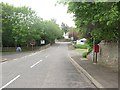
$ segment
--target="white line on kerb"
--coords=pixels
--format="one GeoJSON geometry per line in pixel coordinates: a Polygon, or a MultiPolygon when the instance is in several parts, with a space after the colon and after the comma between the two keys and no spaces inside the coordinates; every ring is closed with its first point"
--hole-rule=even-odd
{"type": "Polygon", "coordinates": [[[37,62],[31,66],[29,67],[32,68],[36,65],[42,61],[43,60],[41,60],[37,62]]]}
{"type": "Polygon", "coordinates": [[[1,89],[6,87],[18,78],[21,76],[19,75],[17,76],[6,84],[0,88],[0,90],[1,90],[1,89]]]}

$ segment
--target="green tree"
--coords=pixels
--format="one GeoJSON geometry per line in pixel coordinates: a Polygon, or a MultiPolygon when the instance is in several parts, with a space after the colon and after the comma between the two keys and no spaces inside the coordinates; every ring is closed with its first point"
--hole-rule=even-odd
{"type": "Polygon", "coordinates": [[[14,7],[11,5],[6,4],[2,3],[1,2],[2,8],[2,38],[3,46],[16,46],[18,44],[25,45],[27,44],[28,46],[29,41],[33,39],[37,40],[40,39],[40,35],[41,31],[39,30],[42,30],[42,19],[36,16],[36,13],[28,7],[14,7]]]}
{"type": "Polygon", "coordinates": [[[91,39],[94,38],[98,40],[100,40],[113,41],[118,40],[118,23],[120,15],[118,11],[117,4],[117,2],[70,2],[68,7],[68,11],[71,13],[74,13],[74,18],[75,16],[74,22],[75,20],[76,25],[80,30],[82,33],[84,37],[85,35],[90,38],[91,36],[91,39]]]}
{"type": "Polygon", "coordinates": [[[54,43],[55,41],[55,39],[63,37],[62,36],[62,30],[60,30],[59,25],[57,25],[55,20],[53,19],[50,21],[45,21],[41,18],[36,15],[36,12],[31,9],[31,8],[23,6],[24,7],[14,7],[14,6],[2,3],[0,3],[0,4],[2,7],[2,38],[3,46],[7,46],[7,47],[11,46],[15,46],[21,44],[19,45],[25,46],[29,46],[31,41],[33,40],[36,41],[36,44],[39,45],[40,40],[45,39],[47,43],[46,44],[50,43],[54,43]]]}
{"type": "Polygon", "coordinates": [[[2,12],[1,10],[2,14],[2,42],[3,46],[13,46],[14,44],[14,39],[12,35],[12,31],[13,25],[12,26],[13,15],[14,7],[7,4],[1,3],[0,2],[0,6],[2,6],[2,12]]]}
{"type": "Polygon", "coordinates": [[[62,37],[62,30],[58,27],[60,26],[55,23],[56,22],[50,21],[46,21],[45,24],[46,25],[45,32],[45,38],[46,36],[45,40],[52,44],[55,43],[55,39],[63,38],[62,37]]]}
{"type": "Polygon", "coordinates": [[[62,22],[61,25],[62,30],[66,33],[65,34],[68,32],[69,26],[66,24],[62,22]]]}

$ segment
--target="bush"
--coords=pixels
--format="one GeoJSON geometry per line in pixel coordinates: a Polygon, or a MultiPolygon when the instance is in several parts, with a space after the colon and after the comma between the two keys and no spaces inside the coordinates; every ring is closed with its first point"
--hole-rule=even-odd
{"type": "Polygon", "coordinates": [[[89,52],[84,52],[82,56],[85,58],[87,57],[88,53],[89,52]]]}
{"type": "Polygon", "coordinates": [[[87,49],[88,49],[89,45],[88,47],[88,44],[78,44],[74,45],[74,48],[87,49]]]}
{"type": "Polygon", "coordinates": [[[81,55],[85,58],[87,58],[87,55],[93,50],[91,49],[93,48],[89,47],[87,52],[85,52],[81,55]]]}
{"type": "Polygon", "coordinates": [[[76,44],[75,43],[74,48],[84,49],[88,49],[88,51],[83,53],[82,55],[85,59],[86,58],[88,54],[92,51],[92,47],[87,44],[76,44]]]}

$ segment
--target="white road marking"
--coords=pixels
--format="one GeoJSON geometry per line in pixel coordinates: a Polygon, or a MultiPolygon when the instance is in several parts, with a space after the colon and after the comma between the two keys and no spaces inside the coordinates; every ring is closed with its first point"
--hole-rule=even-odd
{"type": "Polygon", "coordinates": [[[40,50],[42,51],[35,52],[27,56],[27,57],[35,55],[45,50],[40,50]]]}
{"type": "Polygon", "coordinates": [[[39,51],[42,52],[46,50],[44,50],[39,51]]]}
{"type": "Polygon", "coordinates": [[[0,88],[0,90],[6,87],[18,78],[21,76],[19,75],[17,76],[6,84],[0,88]]]}
{"type": "Polygon", "coordinates": [[[32,53],[32,55],[36,55],[38,53],[32,53]]]}
{"type": "Polygon", "coordinates": [[[46,57],[46,58],[50,55],[48,55],[44,57],[46,57]]]}
{"type": "Polygon", "coordinates": [[[18,60],[16,59],[18,58],[14,59],[12,60],[18,60]]]}
{"type": "Polygon", "coordinates": [[[31,56],[32,56],[32,54],[28,55],[31,56]]]}
{"type": "Polygon", "coordinates": [[[3,60],[8,60],[6,58],[3,60]]]}
{"type": "Polygon", "coordinates": [[[4,62],[0,64],[5,64],[7,62],[4,62]]]}
{"type": "Polygon", "coordinates": [[[1,64],[7,63],[6,62],[7,59],[5,58],[6,59],[2,59],[6,61],[1,62],[1,64]]]}
{"type": "Polygon", "coordinates": [[[26,58],[26,56],[20,58],[22,58],[22,59],[26,58]]]}
{"type": "Polygon", "coordinates": [[[43,60],[41,60],[37,62],[31,66],[29,67],[32,68],[36,65],[42,61],[43,60]]]}

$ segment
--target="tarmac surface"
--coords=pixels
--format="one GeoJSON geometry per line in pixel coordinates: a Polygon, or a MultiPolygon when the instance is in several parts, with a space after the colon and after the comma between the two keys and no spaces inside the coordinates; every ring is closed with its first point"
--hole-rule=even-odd
{"type": "MultiPolygon", "coordinates": [[[[34,52],[26,55],[24,54],[20,54],[24,56],[11,60],[8,60],[4,62],[1,63],[2,67],[2,76],[1,74],[2,80],[2,86],[0,89],[5,88],[96,88],[86,76],[82,73],[78,72],[78,71],[70,61],[70,59],[68,56],[69,51],[68,48],[68,44],[70,43],[63,42],[59,42],[61,43],[56,43],[56,44],[48,48],[41,51],[34,52]]],[[[15,56],[13,53],[13,57],[15,56]]],[[[5,56],[4,57],[5,59],[5,56]]]]}
{"type": "Polygon", "coordinates": [[[66,42],[62,43],[58,43],[54,45],[47,49],[40,51],[35,52],[19,53],[7,55],[3,55],[3,59],[8,59],[4,62],[0,64],[2,64],[3,72],[2,71],[3,79],[3,83],[2,87],[4,85],[16,76],[16,78],[15,82],[7,86],[8,88],[15,87],[23,88],[27,87],[32,88],[75,88],[110,88],[116,90],[117,90],[118,86],[118,72],[115,72],[110,69],[110,68],[105,67],[98,64],[93,64],[92,60],[88,60],[88,59],[82,57],[84,50],[79,51],[79,52],[73,49],[70,43],[64,43],[66,42]],[[33,70],[29,70],[28,68],[29,67],[33,70]]]}

